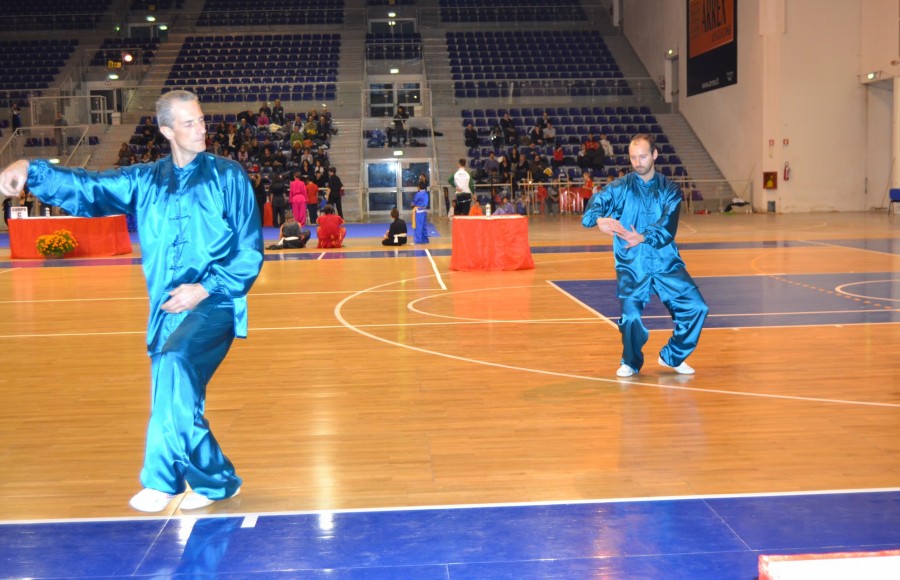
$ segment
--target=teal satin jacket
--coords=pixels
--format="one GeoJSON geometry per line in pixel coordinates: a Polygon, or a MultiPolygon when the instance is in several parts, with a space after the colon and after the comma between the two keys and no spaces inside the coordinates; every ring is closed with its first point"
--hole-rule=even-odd
{"type": "Polygon", "coordinates": [[[228,296],[234,304],[235,337],[246,338],[248,319],[246,296],[261,270],[263,259],[263,240],[260,217],[250,181],[242,167],[234,161],[202,152],[187,167],[179,168],[167,157],[155,163],[141,164],[100,172],[57,167],[43,160],[31,161],[28,174],[28,188],[45,203],[60,207],[71,215],[93,217],[124,213],[136,215],[144,270],[150,302],[147,342],[150,354],[157,353],[164,343],[163,322],[167,316],[185,317],[188,313],[168,314],[159,308],[171,290],[183,284],[201,283],[210,294],[220,293],[228,296]]]}
{"type": "Polygon", "coordinates": [[[632,248],[626,248],[627,242],[614,236],[613,244],[618,282],[618,298],[632,298],[647,301],[651,293],[656,293],[663,300],[680,296],[697,286],[689,274],[674,242],[678,224],[682,195],[678,186],[657,171],[649,182],[645,182],[634,172],[611,183],[591,198],[585,211],[582,222],[584,227],[595,227],[599,218],[616,218],[628,231],[633,227],[646,238],[644,242],[632,248]]]}

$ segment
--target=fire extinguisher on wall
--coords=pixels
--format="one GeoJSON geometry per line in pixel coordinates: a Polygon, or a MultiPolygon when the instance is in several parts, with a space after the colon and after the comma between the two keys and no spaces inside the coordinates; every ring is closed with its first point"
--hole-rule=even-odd
{"type": "Polygon", "coordinates": [[[789,181],[790,179],[791,170],[790,166],[788,162],[785,162],[783,172],[783,181],[789,181]]]}

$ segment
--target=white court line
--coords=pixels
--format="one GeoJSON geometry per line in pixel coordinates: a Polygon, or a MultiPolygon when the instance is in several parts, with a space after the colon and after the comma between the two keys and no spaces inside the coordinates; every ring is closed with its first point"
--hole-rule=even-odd
{"type": "MultiPolygon", "coordinates": [[[[838,244],[821,242],[813,240],[799,240],[807,243],[818,246],[841,249],[848,250],[855,250],[891,256],[895,256],[895,254],[874,249],[868,248],[861,248],[849,245],[842,245],[838,244]]],[[[878,239],[891,239],[889,238],[875,238],[878,239]]]]}
{"type": "Polygon", "coordinates": [[[597,316],[600,319],[614,328],[618,328],[618,325],[612,321],[609,317],[607,317],[598,311],[592,308],[568,292],[567,292],[560,287],[554,282],[549,280],[546,282],[572,301],[580,305],[597,316]]]}
{"type": "Polygon", "coordinates": [[[255,528],[259,517],[256,513],[252,515],[248,515],[244,517],[241,524],[240,528],[255,528]]]}
{"type": "Polygon", "coordinates": [[[0,274],[5,274],[3,273],[11,272],[15,270],[16,269],[12,268],[10,269],[4,270],[0,270],[0,274]]]}
{"type": "MultiPolygon", "coordinates": [[[[361,290],[341,300],[334,308],[334,314],[338,321],[348,329],[378,342],[422,353],[458,361],[509,370],[528,372],[548,376],[619,385],[623,384],[667,390],[757,398],[831,404],[893,408],[900,409],[900,404],[871,402],[784,395],[777,395],[738,391],[645,383],[633,380],[610,379],[572,374],[510,365],[479,360],[468,357],[463,357],[413,346],[386,339],[364,331],[359,327],[352,324],[343,317],[341,312],[345,304],[358,297],[366,294],[368,290],[361,290]]],[[[372,287],[372,290],[395,284],[409,282],[423,278],[423,277],[386,283],[372,287]]]]}
{"type": "Polygon", "coordinates": [[[327,252],[323,252],[315,259],[318,260],[322,260],[324,256],[325,256],[327,252]]]}
{"type": "Polygon", "coordinates": [[[8,525],[57,524],[97,522],[126,522],[135,521],[230,518],[253,518],[254,526],[259,517],[303,516],[308,515],[430,511],[530,507],[545,507],[579,505],[601,505],[633,502],[638,503],[681,501],[702,501],[724,499],[795,497],[845,494],[871,494],[900,492],[900,488],[856,488],[850,489],[816,490],[780,492],[762,492],[698,495],[642,496],[618,498],[592,498],[584,499],[458,504],[446,504],[411,506],[390,506],[367,508],[343,508],[319,510],[278,511],[268,512],[241,512],[195,515],[179,514],[148,516],[129,516],[86,518],[65,518],[0,521],[0,526],[8,525]]]}
{"type": "Polygon", "coordinates": [[[437,279],[442,290],[448,290],[444,282],[436,264],[429,250],[425,249],[426,256],[427,256],[437,279]]]}

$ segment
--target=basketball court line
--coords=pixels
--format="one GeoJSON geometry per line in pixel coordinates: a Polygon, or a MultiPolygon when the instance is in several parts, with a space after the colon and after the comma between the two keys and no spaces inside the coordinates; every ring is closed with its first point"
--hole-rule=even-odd
{"type": "Polygon", "coordinates": [[[900,486],[886,488],[865,488],[772,492],[756,492],[721,494],[617,497],[613,498],[597,498],[562,500],[543,500],[512,502],[492,502],[465,504],[443,504],[404,506],[390,506],[359,508],[343,508],[316,510],[273,511],[259,512],[234,512],[214,514],[183,514],[124,516],[88,518],[66,518],[11,520],[0,520],[0,526],[14,525],[68,524],[72,523],[152,521],[239,518],[256,520],[260,517],[299,516],[333,514],[353,514],[430,511],[435,510],[458,510],[527,507],[542,507],[584,505],[601,505],[625,503],[644,503],[678,501],[699,501],[724,499],[783,498],[842,494],[853,495],[900,492],[900,486]]]}
{"type": "Polygon", "coordinates": [[[685,391],[721,395],[805,402],[857,406],[865,406],[900,409],[900,404],[798,396],[769,394],[671,385],[664,385],[656,383],[647,383],[636,380],[628,380],[579,375],[480,360],[427,349],[402,343],[378,336],[362,330],[362,325],[354,325],[344,318],[342,311],[345,305],[372,290],[380,289],[386,286],[416,281],[426,277],[418,277],[380,284],[369,289],[356,292],[340,301],[334,308],[334,314],[338,321],[348,329],[374,341],[424,354],[436,356],[452,360],[507,370],[526,372],[548,376],[608,384],[641,386],[665,390],[685,391]]]}

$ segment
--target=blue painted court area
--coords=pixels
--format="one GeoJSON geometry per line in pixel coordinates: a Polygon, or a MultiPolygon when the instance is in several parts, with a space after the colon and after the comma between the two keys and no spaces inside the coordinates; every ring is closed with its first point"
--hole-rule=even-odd
{"type": "Polygon", "coordinates": [[[457,580],[466,579],[595,578],[755,579],[759,555],[900,549],[900,490],[870,492],[617,501],[555,504],[207,517],[185,517],[9,524],[0,525],[0,574],[1,578],[187,577],[376,579],[457,580]]]}
{"type": "MultiPolygon", "coordinates": [[[[893,272],[858,273],[709,277],[694,278],[710,308],[710,313],[704,328],[720,328],[806,325],[900,323],[900,274],[893,272]]],[[[555,285],[604,317],[617,320],[622,311],[617,297],[615,280],[579,280],[575,281],[554,281],[555,285]]],[[[654,296],[645,309],[643,318],[645,326],[651,330],[672,329],[672,322],[667,310],[654,296]]]]}

